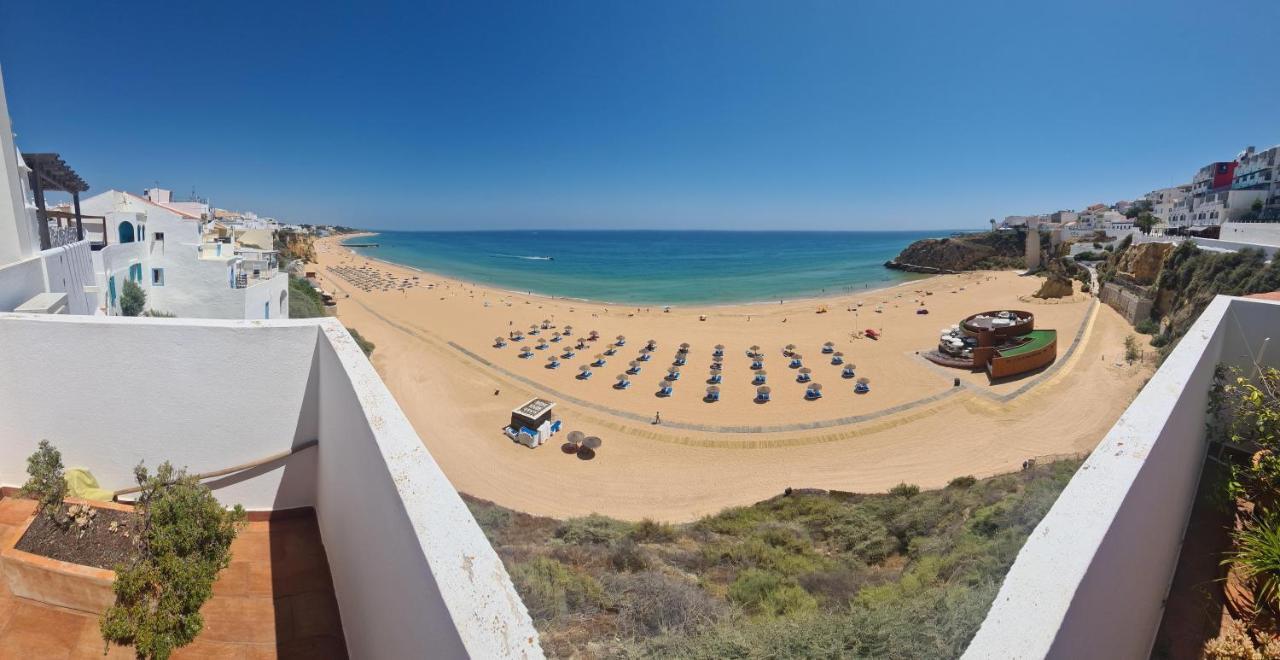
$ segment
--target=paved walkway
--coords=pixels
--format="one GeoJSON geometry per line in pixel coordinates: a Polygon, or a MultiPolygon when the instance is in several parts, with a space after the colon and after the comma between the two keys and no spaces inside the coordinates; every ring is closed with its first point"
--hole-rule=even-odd
{"type": "MultiPolygon", "coordinates": [[[[214,585],[214,597],[203,606],[205,628],[192,644],[174,653],[173,658],[346,658],[346,649],[326,558],[314,517],[300,517],[279,522],[250,522],[233,543],[231,563],[214,585]]],[[[42,660],[102,658],[132,660],[133,650],[112,645],[105,657],[96,615],[52,606],[13,596],[0,578],[0,660],[42,660]]],[[[23,523],[35,508],[32,501],[13,498],[0,499],[0,538],[23,523]]]]}

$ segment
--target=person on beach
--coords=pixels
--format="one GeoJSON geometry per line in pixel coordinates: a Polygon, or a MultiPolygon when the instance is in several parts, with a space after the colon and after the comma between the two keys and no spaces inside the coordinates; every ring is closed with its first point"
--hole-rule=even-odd
{"type": "Polygon", "coordinates": [[[655,418],[653,423],[656,425],[661,424],[661,422],[660,411],[656,411],[655,414],[655,418]]]}

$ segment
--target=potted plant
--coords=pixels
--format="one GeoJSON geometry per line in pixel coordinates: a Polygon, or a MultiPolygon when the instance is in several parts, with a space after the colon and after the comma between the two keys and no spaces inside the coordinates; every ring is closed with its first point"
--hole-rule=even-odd
{"type": "Polygon", "coordinates": [[[34,515],[12,535],[0,551],[5,577],[14,594],[100,615],[100,630],[106,642],[133,647],[138,658],[162,660],[194,639],[204,627],[199,608],[212,596],[213,582],[230,561],[230,547],[246,516],[242,507],[224,508],[197,477],[164,462],[152,473],[141,464],[134,470],[140,493],[134,506],[105,502],[87,502],[69,497],[60,453],[45,440],[28,460],[29,479],[21,492],[38,501],[34,515]]]}

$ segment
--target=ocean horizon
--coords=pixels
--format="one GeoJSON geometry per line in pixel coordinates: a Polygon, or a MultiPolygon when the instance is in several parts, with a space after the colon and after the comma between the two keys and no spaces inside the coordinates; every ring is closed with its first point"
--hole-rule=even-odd
{"type": "Polygon", "coordinates": [[[950,235],[960,230],[875,231],[701,230],[492,230],[488,231],[376,231],[374,237],[347,241],[378,243],[378,248],[352,248],[360,255],[512,291],[614,303],[661,305],[739,303],[801,298],[887,287],[923,276],[885,268],[883,264],[915,240],[950,235]]]}

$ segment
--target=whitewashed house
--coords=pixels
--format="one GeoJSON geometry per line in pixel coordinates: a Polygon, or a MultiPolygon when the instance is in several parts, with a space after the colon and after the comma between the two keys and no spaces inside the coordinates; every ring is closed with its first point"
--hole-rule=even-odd
{"type": "Polygon", "coordinates": [[[48,211],[44,205],[44,191],[65,192],[75,196],[87,189],[88,185],[55,154],[38,154],[31,158],[31,166],[16,148],[3,89],[3,80],[0,76],[0,312],[17,310],[47,313],[94,314],[94,281],[90,263],[91,243],[85,239],[80,215],[48,211]]]}
{"type": "MultiPolygon", "coordinates": [[[[288,278],[276,269],[270,238],[257,237],[262,244],[240,245],[231,231],[221,234],[192,210],[126,192],[111,190],[82,201],[82,209],[105,217],[105,247],[94,253],[93,265],[100,292],[100,304],[110,314],[120,314],[119,301],[125,281],[133,281],[145,290],[149,309],[183,317],[237,319],[288,318],[288,278]]],[[[152,197],[166,198],[152,190],[152,197]]]]}

